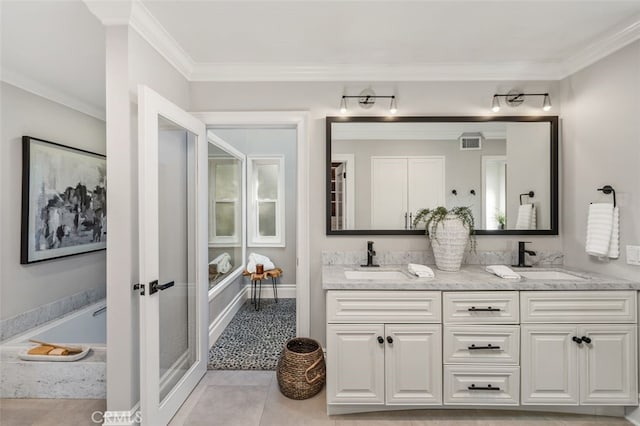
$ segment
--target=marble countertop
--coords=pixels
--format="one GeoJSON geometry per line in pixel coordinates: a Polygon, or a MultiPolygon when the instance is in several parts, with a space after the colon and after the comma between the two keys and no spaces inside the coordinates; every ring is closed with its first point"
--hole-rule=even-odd
{"type": "Polygon", "coordinates": [[[504,279],[489,273],[485,271],[484,266],[472,265],[463,266],[459,272],[447,272],[438,270],[434,265],[428,265],[434,270],[435,278],[419,278],[409,273],[406,265],[384,265],[378,268],[365,268],[355,265],[324,265],[322,269],[323,290],[445,290],[449,291],[476,290],[625,290],[640,290],[640,281],[633,281],[611,277],[600,274],[573,270],[562,268],[512,268],[515,272],[542,271],[555,271],[562,272],[576,276],[576,280],[566,279],[536,279],[522,277],[518,279],[504,279]],[[344,272],[349,270],[378,271],[401,271],[405,277],[390,280],[368,279],[347,279],[344,272]]]}

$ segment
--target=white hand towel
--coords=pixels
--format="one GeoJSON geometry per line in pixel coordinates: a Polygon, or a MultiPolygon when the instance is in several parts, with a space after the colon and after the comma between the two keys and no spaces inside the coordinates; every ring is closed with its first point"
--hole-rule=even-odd
{"type": "Polygon", "coordinates": [[[619,208],[615,207],[613,210],[613,217],[612,230],[610,242],[609,249],[607,257],[615,259],[619,258],[619,208]]]}
{"type": "Polygon", "coordinates": [[[534,204],[524,204],[519,206],[518,215],[515,229],[536,229],[536,215],[535,208],[534,204]]]}
{"type": "Polygon", "coordinates": [[[485,268],[487,272],[489,272],[498,276],[505,279],[520,279],[521,276],[505,265],[490,265],[485,268]]]}
{"type": "Polygon", "coordinates": [[[248,262],[246,268],[248,272],[252,273],[256,273],[256,264],[263,264],[265,271],[275,269],[274,263],[266,256],[261,255],[256,253],[250,253],[248,262]]]}
{"type": "Polygon", "coordinates": [[[412,263],[408,264],[408,268],[409,272],[419,277],[420,278],[433,278],[435,275],[432,269],[429,267],[425,265],[417,264],[410,264],[412,263]]]}
{"type": "Polygon", "coordinates": [[[209,264],[216,264],[218,272],[223,274],[228,272],[232,269],[231,258],[229,254],[225,252],[220,255],[210,262],[209,264]]]}
{"type": "Polygon", "coordinates": [[[614,228],[614,209],[612,204],[608,203],[592,203],[589,207],[587,226],[586,249],[587,253],[594,256],[607,256],[611,245],[613,228],[614,228]]]}

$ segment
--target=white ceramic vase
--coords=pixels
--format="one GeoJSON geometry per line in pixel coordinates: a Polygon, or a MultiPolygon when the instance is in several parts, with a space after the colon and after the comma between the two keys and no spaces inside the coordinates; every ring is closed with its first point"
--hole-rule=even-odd
{"type": "Polygon", "coordinates": [[[454,272],[459,270],[461,265],[466,247],[469,241],[469,230],[463,223],[461,219],[454,215],[447,215],[444,220],[439,223],[434,230],[434,223],[431,224],[429,234],[437,268],[441,270],[454,272]]]}

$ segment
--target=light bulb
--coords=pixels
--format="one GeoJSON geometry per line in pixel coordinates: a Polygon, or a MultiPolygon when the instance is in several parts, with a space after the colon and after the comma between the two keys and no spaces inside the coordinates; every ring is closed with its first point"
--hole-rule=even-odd
{"type": "Polygon", "coordinates": [[[391,99],[389,112],[392,114],[398,113],[397,112],[397,103],[395,97],[392,97],[391,99]]]}
{"type": "Polygon", "coordinates": [[[499,112],[500,110],[500,104],[497,96],[495,94],[492,101],[492,103],[491,108],[493,112],[499,112]]]}
{"type": "Polygon", "coordinates": [[[548,111],[550,110],[552,106],[549,95],[545,93],[543,103],[543,108],[542,106],[543,111],[548,111]]]}
{"type": "Polygon", "coordinates": [[[342,97],[340,105],[340,113],[345,114],[347,111],[346,97],[342,97]]]}

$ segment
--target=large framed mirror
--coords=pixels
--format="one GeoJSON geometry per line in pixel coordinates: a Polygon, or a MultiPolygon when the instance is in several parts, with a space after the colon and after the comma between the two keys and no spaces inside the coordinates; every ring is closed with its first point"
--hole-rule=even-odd
{"type": "Polygon", "coordinates": [[[370,117],[326,117],[326,235],[400,235],[423,234],[425,230],[412,226],[417,210],[425,208],[467,206],[473,211],[477,235],[558,235],[558,116],[446,117],[370,117]]]}

